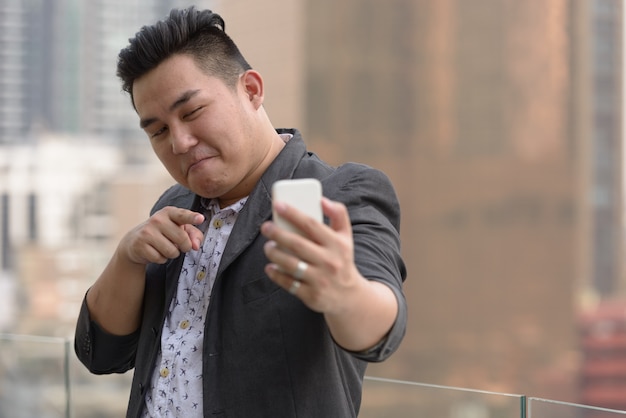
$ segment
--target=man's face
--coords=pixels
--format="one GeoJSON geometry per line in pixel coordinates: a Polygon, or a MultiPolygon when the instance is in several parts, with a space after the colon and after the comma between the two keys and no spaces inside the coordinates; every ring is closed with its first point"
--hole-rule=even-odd
{"type": "Polygon", "coordinates": [[[208,75],[202,72],[191,57],[186,55],[174,55],[134,82],[133,89],[134,102],[142,127],[150,139],[153,149],[168,171],[177,182],[202,196],[209,198],[219,197],[223,204],[229,204],[249,194],[261,174],[259,168],[267,153],[267,145],[256,135],[259,124],[257,112],[263,99],[252,98],[246,83],[246,74],[240,76],[235,89],[228,86],[220,79],[208,75]]]}

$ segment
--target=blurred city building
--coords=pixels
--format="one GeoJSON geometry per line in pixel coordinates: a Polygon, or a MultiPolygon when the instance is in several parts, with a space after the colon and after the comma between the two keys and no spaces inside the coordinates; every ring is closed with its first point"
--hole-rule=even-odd
{"type": "Polygon", "coordinates": [[[588,43],[592,60],[588,71],[591,79],[589,112],[590,118],[591,143],[589,147],[592,169],[588,194],[591,216],[590,269],[591,286],[599,297],[599,303],[582,311],[580,316],[581,360],[580,386],[581,403],[617,409],[626,410],[626,302],[624,296],[623,260],[624,254],[622,231],[615,226],[623,222],[623,166],[623,73],[624,69],[623,42],[624,37],[623,20],[623,3],[618,1],[596,0],[587,9],[590,29],[588,43]]]}
{"type": "MultiPolygon", "coordinates": [[[[118,52],[141,26],[165,16],[172,7],[188,6],[190,1],[172,0],[0,0],[0,144],[32,142],[39,130],[70,133],[87,133],[99,135],[103,139],[127,146],[138,138],[137,120],[129,106],[129,98],[123,94],[115,73],[118,52]]],[[[201,7],[209,7],[214,2],[202,0],[193,3],[201,7]]]]}
{"type": "Polygon", "coordinates": [[[589,148],[592,168],[590,189],[588,193],[592,215],[591,274],[591,286],[602,299],[624,294],[626,283],[623,276],[624,254],[623,235],[618,226],[623,224],[623,132],[624,92],[623,87],[624,59],[623,2],[612,0],[592,0],[585,8],[589,25],[588,37],[589,77],[592,84],[589,89],[590,98],[588,110],[590,118],[591,144],[589,148]]]}
{"type": "Polygon", "coordinates": [[[622,2],[615,0],[548,1],[481,0],[303,1],[274,0],[261,3],[245,1],[217,3],[230,33],[266,79],[268,111],[277,125],[300,126],[310,147],[330,161],[360,160],[382,169],[392,177],[403,206],[403,246],[408,266],[409,330],[402,348],[389,362],[369,368],[371,373],[404,379],[578,401],[581,360],[577,316],[579,310],[620,294],[623,288],[622,75],[622,2]]]}
{"type": "Polygon", "coordinates": [[[607,408],[626,410],[626,305],[621,301],[603,301],[598,307],[582,313],[580,321],[580,331],[584,360],[581,371],[581,394],[580,403],[588,405],[600,405],[607,408]]]}

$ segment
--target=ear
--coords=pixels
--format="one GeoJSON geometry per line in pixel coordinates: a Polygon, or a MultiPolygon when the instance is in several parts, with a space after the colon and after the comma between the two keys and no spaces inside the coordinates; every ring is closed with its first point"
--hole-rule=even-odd
{"type": "Polygon", "coordinates": [[[252,104],[257,109],[263,104],[264,98],[264,89],[263,80],[261,76],[257,71],[253,70],[247,70],[241,77],[242,85],[244,92],[252,104]]]}

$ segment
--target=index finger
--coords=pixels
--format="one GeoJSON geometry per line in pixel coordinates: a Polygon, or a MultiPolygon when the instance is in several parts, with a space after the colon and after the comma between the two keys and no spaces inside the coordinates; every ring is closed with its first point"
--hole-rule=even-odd
{"type": "Polygon", "coordinates": [[[175,244],[177,248],[186,253],[190,249],[197,250],[200,246],[204,234],[196,227],[204,222],[205,218],[203,214],[183,208],[173,207],[167,207],[163,209],[170,222],[177,227],[173,229],[166,227],[162,228],[162,233],[166,236],[169,241],[175,244]],[[179,233],[182,231],[184,234],[179,233]]]}
{"type": "Polygon", "coordinates": [[[322,200],[322,206],[323,212],[328,218],[330,227],[337,232],[345,232],[351,234],[352,230],[352,226],[349,214],[345,205],[339,202],[333,201],[324,197],[322,200]]]}
{"type": "Polygon", "coordinates": [[[173,207],[171,207],[168,213],[170,219],[175,223],[180,226],[188,225],[200,225],[205,219],[204,215],[198,212],[192,211],[188,209],[173,207]]]}

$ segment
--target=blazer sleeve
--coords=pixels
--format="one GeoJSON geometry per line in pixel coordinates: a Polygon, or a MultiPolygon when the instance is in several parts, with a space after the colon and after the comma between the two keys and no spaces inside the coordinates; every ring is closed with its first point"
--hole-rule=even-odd
{"type": "Polygon", "coordinates": [[[402,285],[406,277],[406,266],[401,256],[400,239],[400,205],[394,189],[388,177],[382,172],[363,165],[355,164],[347,164],[338,169],[328,188],[334,195],[329,198],[344,202],[348,209],[353,229],[355,263],[361,274],[367,279],[382,282],[392,290],[398,302],[398,314],[395,322],[384,339],[371,349],[361,352],[351,352],[354,356],[366,361],[379,362],[388,358],[399,346],[406,332],[407,320],[407,305],[402,285]]]}
{"type": "Polygon", "coordinates": [[[100,374],[123,373],[134,367],[134,362],[139,336],[139,330],[127,336],[118,336],[108,333],[91,320],[85,297],[83,301],[78,319],[75,333],[74,348],[78,358],[86,367],[91,373],[100,374]]]}
{"type": "MultiPolygon", "coordinates": [[[[95,322],[91,319],[85,296],[77,322],[75,334],[74,348],[78,358],[93,374],[123,373],[134,367],[141,327],[134,333],[124,336],[113,335],[105,331],[95,322]]],[[[194,201],[195,195],[187,189],[179,185],[175,185],[164,191],[151,210],[151,215],[158,210],[166,206],[171,205],[182,207],[190,207],[194,201]]]]}

